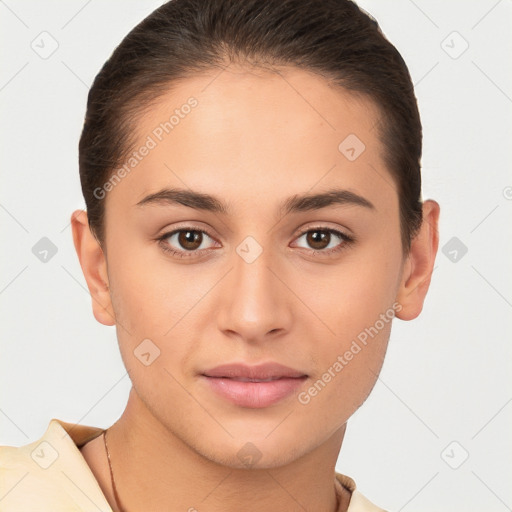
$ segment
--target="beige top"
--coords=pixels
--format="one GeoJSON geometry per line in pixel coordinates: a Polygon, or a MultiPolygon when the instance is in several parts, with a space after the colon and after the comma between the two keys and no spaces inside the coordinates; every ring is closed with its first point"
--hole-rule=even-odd
{"type": "MultiPolygon", "coordinates": [[[[44,435],[37,441],[20,447],[0,446],[0,512],[32,512],[36,511],[69,512],[113,512],[98,483],[78,448],[102,433],[102,428],[67,423],[54,418],[50,422],[44,435]]],[[[348,477],[335,472],[335,484],[337,492],[341,492],[341,485],[351,492],[351,499],[348,512],[385,512],[368,501],[356,488],[355,482],[348,477]]]]}

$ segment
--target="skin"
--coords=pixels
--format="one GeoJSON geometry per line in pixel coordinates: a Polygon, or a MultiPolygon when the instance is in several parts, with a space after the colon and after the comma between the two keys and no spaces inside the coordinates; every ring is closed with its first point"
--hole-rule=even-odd
{"type": "MultiPolygon", "coordinates": [[[[438,245],[439,204],[432,200],[423,201],[424,222],[406,258],[401,247],[397,188],[384,166],[376,128],[378,109],[368,100],[331,86],[326,79],[296,68],[282,68],[278,73],[231,65],[221,73],[212,72],[180,82],[145,113],[137,125],[138,148],[157,125],[193,96],[199,103],[105,198],[105,244],[103,249],[88,229],[86,213],[77,209],[72,216],[74,243],[91,294],[94,317],[104,325],[115,325],[121,354],[133,385],[125,411],[107,433],[117,488],[124,510],[207,510],[211,512],[278,510],[346,510],[351,496],[345,491],[337,505],[333,477],[348,419],[367,398],[381,369],[391,329],[391,321],[306,405],[294,394],[265,409],[242,408],[214,394],[199,376],[200,372],[227,362],[261,363],[273,360],[308,374],[299,392],[311,387],[364,330],[398,302],[400,320],[412,320],[420,314],[430,281],[438,245]],[[373,203],[374,209],[347,203],[283,215],[279,205],[294,194],[319,193],[336,187],[355,192],[373,203]],[[141,199],[166,187],[178,187],[215,195],[231,208],[228,214],[210,212],[176,204],[136,205],[141,199]],[[158,235],[189,226],[207,230],[197,256],[182,258],[164,252],[158,235]],[[350,245],[332,234],[329,246],[343,249],[326,257],[304,232],[333,228],[355,237],[350,245]],[[355,161],[349,161],[337,148],[349,134],[356,134],[367,148],[355,161]],[[148,337],[160,349],[160,356],[147,367],[133,354],[137,346],[148,337]],[[264,249],[256,260],[248,264],[235,249],[249,235],[264,249]],[[248,469],[236,454],[248,441],[258,448],[261,458],[248,469]]],[[[115,506],[102,437],[87,443],[81,450],[114,510],[115,506]]],[[[187,252],[175,237],[166,241],[173,249],[187,252]]]]}

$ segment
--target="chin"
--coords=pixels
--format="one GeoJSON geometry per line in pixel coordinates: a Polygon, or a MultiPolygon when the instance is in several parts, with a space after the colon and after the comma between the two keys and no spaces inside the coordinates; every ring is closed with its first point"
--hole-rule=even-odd
{"type": "MultiPolygon", "coordinates": [[[[271,441],[263,436],[262,438],[246,436],[243,440],[231,439],[227,440],[223,443],[212,440],[208,440],[208,444],[204,446],[197,445],[192,447],[199,454],[215,463],[234,469],[258,470],[278,468],[286,465],[303,456],[308,450],[304,449],[304,444],[293,438],[293,444],[286,446],[286,442],[277,436],[271,441]],[[212,452],[212,446],[216,447],[212,452]]],[[[288,440],[292,440],[291,436],[286,436],[288,440]]]]}

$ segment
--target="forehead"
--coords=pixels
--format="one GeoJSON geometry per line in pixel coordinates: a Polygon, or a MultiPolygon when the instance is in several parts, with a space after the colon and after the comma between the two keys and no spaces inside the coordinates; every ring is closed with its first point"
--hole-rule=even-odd
{"type": "Polygon", "coordinates": [[[145,196],[165,186],[179,186],[225,197],[231,202],[251,200],[267,201],[311,190],[318,191],[333,185],[362,193],[374,198],[373,202],[388,208],[396,199],[396,188],[381,159],[381,144],[378,138],[378,109],[369,99],[335,86],[316,74],[294,68],[281,68],[275,72],[233,65],[175,82],[171,88],[144,112],[135,126],[137,152],[145,146],[150,147],[138,160],[124,182],[110,193],[133,205],[145,196]]]}

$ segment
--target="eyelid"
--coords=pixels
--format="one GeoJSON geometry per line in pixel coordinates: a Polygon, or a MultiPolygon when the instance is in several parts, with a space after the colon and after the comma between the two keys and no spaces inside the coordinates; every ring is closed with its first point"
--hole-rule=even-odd
{"type": "Polygon", "coordinates": [[[348,231],[338,226],[334,227],[324,223],[317,223],[319,224],[307,225],[307,227],[301,227],[295,236],[296,237],[302,236],[302,235],[314,230],[335,232],[339,233],[344,236],[348,238],[354,238],[348,231]]]}
{"type": "Polygon", "coordinates": [[[211,239],[215,241],[216,241],[214,237],[207,231],[204,229],[200,229],[196,227],[188,226],[189,227],[178,228],[171,231],[166,232],[159,237],[159,239],[166,239],[178,233],[189,231],[201,233],[206,235],[211,239]]]}
{"type": "Polygon", "coordinates": [[[204,226],[200,224],[197,224],[193,221],[184,221],[173,226],[161,229],[155,238],[162,238],[176,233],[182,231],[196,231],[205,233],[213,239],[217,237],[213,235],[209,228],[204,226]]]}

